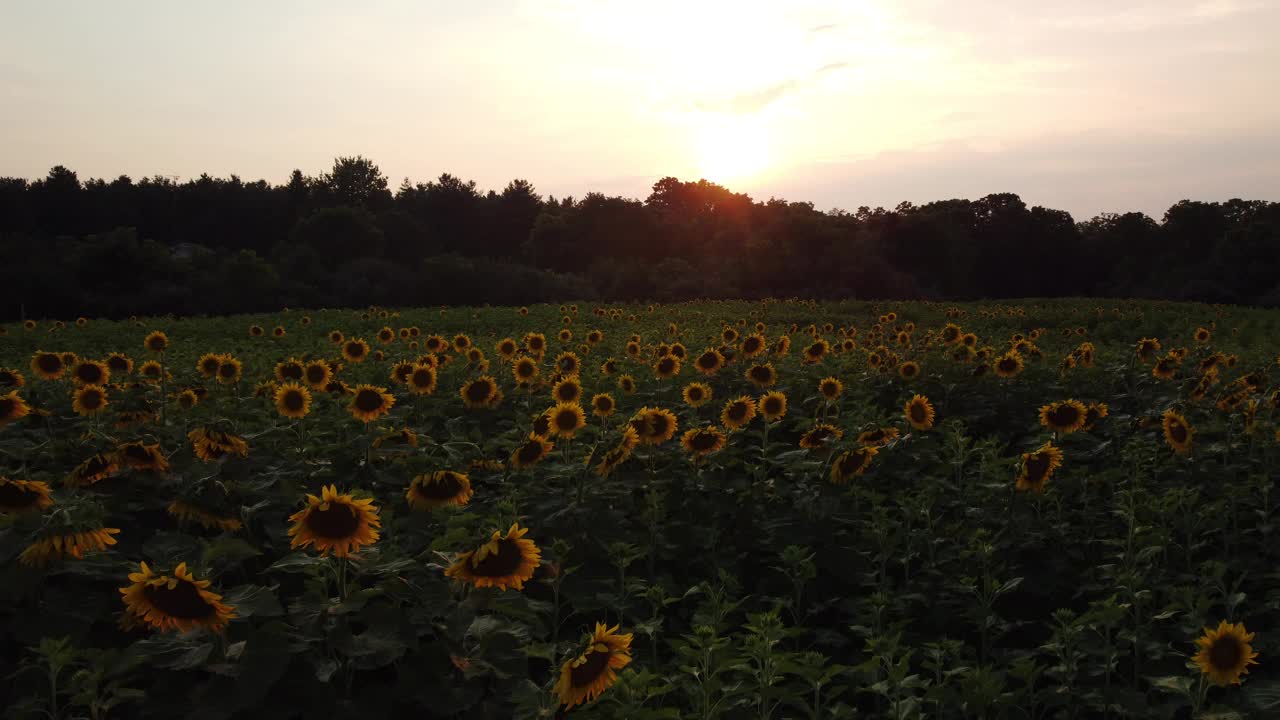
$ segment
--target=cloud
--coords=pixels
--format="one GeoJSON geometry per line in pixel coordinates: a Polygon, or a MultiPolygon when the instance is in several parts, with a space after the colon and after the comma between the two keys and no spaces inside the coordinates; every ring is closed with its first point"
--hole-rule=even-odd
{"type": "Polygon", "coordinates": [[[823,65],[804,77],[790,79],[759,89],[737,94],[726,98],[701,101],[694,104],[697,109],[708,112],[728,112],[736,114],[748,114],[762,110],[788,95],[800,90],[823,75],[849,67],[848,62],[834,62],[823,65]]]}
{"type": "Polygon", "coordinates": [[[808,28],[808,32],[812,34],[835,29],[839,27],[839,23],[827,23],[818,25],[808,28]]]}

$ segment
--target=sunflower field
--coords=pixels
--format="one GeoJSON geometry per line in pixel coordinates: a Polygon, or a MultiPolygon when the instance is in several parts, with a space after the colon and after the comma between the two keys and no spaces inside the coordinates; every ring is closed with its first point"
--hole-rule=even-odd
{"type": "Polygon", "coordinates": [[[1280,516],[1280,312],[1248,308],[1137,301],[1066,300],[976,304],[785,301],[291,311],[237,317],[43,320],[0,326],[0,688],[10,718],[627,718],[1280,718],[1280,547],[1273,539],[1280,516]]]}

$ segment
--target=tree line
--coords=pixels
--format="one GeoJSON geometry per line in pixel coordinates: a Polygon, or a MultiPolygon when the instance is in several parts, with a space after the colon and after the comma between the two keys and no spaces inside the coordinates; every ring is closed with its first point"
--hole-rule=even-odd
{"type": "Polygon", "coordinates": [[[880,299],[958,299],[1070,296],[1146,297],[1280,306],[1280,203],[1235,199],[1224,202],[1179,201],[1158,220],[1142,213],[1105,214],[1080,222],[1064,211],[1028,205],[1013,193],[870,209],[820,211],[808,202],[760,201],[709,182],[662,178],[644,200],[590,193],[580,198],[543,197],[524,179],[487,192],[449,173],[427,183],[405,181],[393,191],[378,166],[364,157],[340,157],[329,171],[313,178],[295,170],[286,184],[204,176],[182,182],[166,177],[80,180],[74,171],[57,165],[43,179],[0,178],[0,246],[8,272],[0,290],[0,318],[173,313],[212,314],[274,310],[282,306],[521,304],[577,299],[628,300],[784,296],[880,299]]]}

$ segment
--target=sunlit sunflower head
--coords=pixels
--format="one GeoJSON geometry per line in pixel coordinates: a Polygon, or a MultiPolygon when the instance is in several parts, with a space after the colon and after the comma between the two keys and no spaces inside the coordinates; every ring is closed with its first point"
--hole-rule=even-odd
{"type": "MultiPolygon", "coordinates": [[[[546,439],[546,434],[540,435],[533,431],[523,443],[512,452],[510,459],[510,465],[515,469],[521,469],[532,466],[542,460],[554,448],[553,444],[546,439]]],[[[548,421],[548,435],[549,433],[549,419],[548,421]]]]}
{"type": "Polygon", "coordinates": [[[307,495],[305,507],[288,518],[293,524],[288,531],[292,548],[312,547],[323,556],[331,553],[337,557],[346,557],[358,551],[364,546],[376,543],[379,538],[379,512],[370,499],[355,499],[351,494],[339,494],[334,486],[323,486],[321,496],[307,495]]]}
{"type": "Polygon", "coordinates": [[[759,388],[765,388],[773,386],[777,382],[778,374],[772,363],[765,362],[753,365],[746,370],[744,374],[746,379],[759,388]]]}
{"type": "Polygon", "coordinates": [[[144,347],[149,351],[155,353],[162,353],[169,347],[169,338],[163,331],[154,331],[147,335],[144,341],[144,347]]]}
{"type": "Polygon", "coordinates": [[[389,413],[397,400],[384,388],[367,384],[360,384],[353,390],[348,410],[355,419],[367,423],[389,413]]]}
{"type": "Polygon", "coordinates": [[[224,384],[233,384],[240,381],[242,374],[242,365],[240,361],[234,357],[229,355],[223,355],[217,373],[218,382],[224,384]]]}
{"type": "Polygon", "coordinates": [[[365,340],[358,338],[345,340],[342,345],[342,352],[343,358],[352,363],[362,363],[368,358],[370,351],[370,346],[365,340]]]}
{"type": "Polygon", "coordinates": [[[85,417],[91,417],[99,414],[106,410],[110,403],[106,389],[98,385],[84,385],[73,391],[73,410],[78,414],[85,417]]]}
{"type": "Polygon", "coordinates": [[[213,353],[206,353],[199,358],[196,366],[198,371],[202,376],[212,379],[216,377],[222,361],[222,355],[213,353]]]}
{"type": "Polygon", "coordinates": [[[44,380],[56,380],[62,377],[67,369],[60,354],[46,351],[38,351],[31,356],[30,367],[34,374],[44,380]]]}
{"type": "Polygon", "coordinates": [[[907,422],[915,429],[921,431],[927,431],[933,427],[936,414],[934,407],[927,397],[916,393],[904,406],[904,415],[907,422]]]}
{"type": "Polygon", "coordinates": [[[693,407],[700,407],[710,400],[713,396],[713,392],[710,386],[704,383],[695,382],[687,385],[682,392],[682,397],[685,403],[693,407]]]}
{"type": "Polygon", "coordinates": [[[737,430],[746,426],[750,421],[756,417],[758,411],[754,399],[749,396],[744,395],[737,398],[728,400],[722,409],[720,417],[722,423],[728,430],[737,430]]]}
{"type": "Polygon", "coordinates": [[[556,383],[553,387],[552,392],[553,400],[558,403],[575,403],[579,402],[582,396],[582,390],[580,382],[574,377],[570,377],[556,383]]]}
{"type": "Polygon", "coordinates": [[[494,378],[485,375],[473,379],[465,383],[459,390],[459,394],[467,407],[474,409],[490,408],[495,406],[501,397],[498,386],[494,378]]]}
{"type": "Polygon", "coordinates": [[[832,465],[829,478],[832,483],[838,485],[844,485],[857,476],[863,475],[871,465],[872,460],[879,451],[875,446],[864,445],[858,448],[844,452],[836,458],[832,465]]]}
{"type": "Polygon", "coordinates": [[[1084,404],[1076,400],[1070,399],[1044,405],[1039,410],[1040,421],[1043,426],[1052,431],[1062,434],[1070,434],[1083,428],[1086,422],[1087,410],[1084,404]]]}
{"type": "Polygon", "coordinates": [[[415,476],[405,494],[407,500],[412,508],[416,510],[427,511],[442,507],[451,506],[460,507],[466,505],[472,497],[473,492],[469,477],[465,474],[449,470],[438,470],[431,473],[415,476]]]}
{"type": "Polygon", "coordinates": [[[522,591],[525,582],[532,578],[534,572],[541,564],[541,552],[534,542],[524,537],[528,532],[528,528],[521,528],[517,522],[511,526],[505,534],[495,530],[488,541],[474,550],[461,553],[453,564],[445,571],[445,575],[457,581],[469,583],[477,588],[492,587],[504,590],[511,588],[522,591]]]}
{"type": "Polygon", "coordinates": [[[110,381],[111,373],[105,363],[93,360],[79,360],[71,369],[71,376],[74,382],[80,385],[105,385],[110,381]]]}
{"type": "Polygon", "coordinates": [[[819,449],[831,442],[839,441],[843,436],[843,430],[833,425],[825,423],[817,423],[802,435],[799,441],[799,447],[807,449],[819,449]]]}
{"type": "Polygon", "coordinates": [[[771,391],[761,396],[756,403],[760,415],[765,421],[770,423],[775,422],[784,417],[787,411],[787,398],[785,394],[779,391],[771,391]]]}
{"type": "Polygon", "coordinates": [[[626,394],[633,394],[637,388],[637,384],[633,377],[628,374],[622,374],[617,381],[617,387],[626,394]]]}
{"type": "Polygon", "coordinates": [[[1014,350],[1010,350],[998,358],[994,363],[993,368],[997,376],[1007,379],[1015,377],[1021,373],[1026,366],[1021,354],[1014,350]]]}
{"type": "Polygon", "coordinates": [[[843,383],[832,375],[819,381],[818,388],[819,393],[826,401],[833,401],[839,398],[843,392],[844,388],[843,383]]]}
{"type": "Polygon", "coordinates": [[[29,544],[19,556],[19,561],[22,565],[30,567],[44,567],[52,562],[71,557],[82,560],[86,553],[104,550],[117,542],[113,536],[120,533],[120,529],[97,526],[90,527],[51,531],[29,544]]]}
{"type": "Polygon", "coordinates": [[[42,481],[15,480],[0,476],[0,513],[12,514],[43,510],[53,505],[49,486],[42,481]]]}
{"type": "Polygon", "coordinates": [[[1062,465],[1063,455],[1061,450],[1050,443],[1046,443],[1035,451],[1022,454],[1018,473],[1016,477],[1015,486],[1017,490],[1042,493],[1047,482],[1056,470],[1062,465]]]}
{"type": "Polygon", "coordinates": [[[1243,623],[1233,624],[1222,620],[1216,629],[1205,628],[1204,633],[1196,642],[1199,649],[1194,661],[1201,671],[1214,683],[1219,686],[1239,684],[1242,676],[1248,674],[1248,666],[1257,664],[1255,659],[1259,653],[1254,652],[1250,644],[1255,634],[1247,632],[1243,623]]]}
{"type": "Polygon", "coordinates": [[[678,429],[678,421],[674,413],[666,409],[643,407],[629,421],[643,444],[658,445],[671,439],[678,429]]]}
{"type": "Polygon", "coordinates": [[[312,396],[308,388],[298,383],[289,382],[276,387],[274,391],[273,400],[278,413],[285,418],[300,419],[308,415],[311,408],[312,396]]]}
{"type": "Polygon", "coordinates": [[[567,402],[558,404],[548,412],[550,419],[551,431],[560,438],[569,439],[573,438],[577,431],[585,426],[585,414],[581,406],[575,402],[567,402]]]}
{"type": "Polygon", "coordinates": [[[105,453],[96,453],[75,467],[63,481],[64,485],[71,487],[84,487],[94,484],[115,474],[119,469],[119,464],[113,455],[105,453]]]}
{"type": "Polygon", "coordinates": [[[1099,421],[1105,418],[1109,415],[1109,408],[1106,403],[1096,402],[1088,405],[1086,409],[1086,414],[1085,423],[1083,430],[1088,431],[1092,431],[1096,426],[1099,421]]]}
{"type": "Polygon", "coordinates": [[[1162,418],[1162,429],[1165,440],[1174,451],[1182,455],[1190,454],[1194,432],[1184,416],[1172,409],[1164,411],[1162,418]]]}
{"type": "Polygon", "coordinates": [[[607,393],[598,393],[593,396],[591,401],[592,409],[592,414],[602,418],[611,416],[616,410],[616,403],[613,397],[607,393]]]}
{"type": "Polygon", "coordinates": [[[196,630],[206,630],[220,633],[236,615],[233,607],[222,602],[222,596],[209,590],[210,580],[197,580],[189,571],[185,563],[179,564],[170,575],[154,573],[145,562],[140,564],[138,572],[129,574],[128,578],[131,584],[120,589],[128,613],[155,630],[188,632],[196,630]]]}
{"type": "Polygon", "coordinates": [[[817,339],[805,348],[804,353],[804,362],[809,364],[820,362],[830,352],[830,344],[824,339],[817,339]]]}
{"type": "Polygon", "coordinates": [[[681,364],[679,359],[672,355],[666,355],[658,359],[654,364],[653,368],[655,377],[659,379],[668,379],[674,377],[680,373],[681,368],[681,364]]]}
{"type": "Polygon", "coordinates": [[[19,395],[17,389],[0,396],[0,428],[30,415],[31,411],[30,405],[19,395]]]}
{"type": "Polygon", "coordinates": [[[707,375],[711,375],[715,373],[723,366],[725,361],[724,357],[720,351],[714,348],[708,348],[695,359],[695,367],[700,371],[707,375]]]}

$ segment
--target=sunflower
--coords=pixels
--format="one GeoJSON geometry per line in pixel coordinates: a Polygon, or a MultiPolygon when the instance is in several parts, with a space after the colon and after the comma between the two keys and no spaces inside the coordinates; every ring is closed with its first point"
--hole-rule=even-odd
{"type": "Polygon", "coordinates": [[[159,631],[176,630],[186,632],[202,629],[220,633],[235,615],[235,607],[222,603],[222,596],[209,590],[210,580],[198,580],[188,571],[185,561],[175,568],[172,576],[155,574],[144,561],[139,572],[129,574],[130,585],[120,589],[127,612],[138,620],[159,631]]]}
{"type": "Polygon", "coordinates": [[[602,342],[604,336],[603,332],[597,329],[590,330],[586,337],[586,343],[593,346],[602,342]]]}
{"type": "Polygon", "coordinates": [[[639,434],[633,425],[629,424],[623,427],[622,434],[618,444],[604,453],[599,462],[594,469],[595,474],[600,477],[608,477],[615,470],[629,459],[640,442],[639,434]]]}
{"type": "Polygon", "coordinates": [[[53,504],[49,487],[45,482],[24,480],[13,480],[0,476],[0,512],[11,514],[36,510],[42,510],[49,507],[53,504]]]}
{"type": "Polygon", "coordinates": [[[726,436],[714,425],[699,429],[690,429],[683,434],[681,443],[685,450],[700,457],[705,456],[723,449],[726,444],[726,436]]]}
{"type": "Polygon", "coordinates": [[[636,382],[633,377],[628,374],[622,374],[617,381],[617,387],[626,394],[631,394],[635,392],[637,388],[636,382]]]}
{"type": "Polygon", "coordinates": [[[179,500],[174,500],[167,505],[166,512],[183,524],[198,524],[207,530],[235,531],[242,528],[243,524],[238,518],[219,515],[197,505],[179,500]]]}
{"type": "Polygon", "coordinates": [[[773,354],[778,357],[783,357],[789,354],[791,342],[790,337],[785,335],[779,337],[775,342],[773,346],[773,354]]]}
{"type": "Polygon", "coordinates": [[[638,358],[641,354],[642,350],[639,342],[633,339],[626,344],[625,348],[625,352],[629,357],[638,358]]]}
{"type": "Polygon", "coordinates": [[[1194,341],[1199,344],[1204,344],[1210,341],[1212,334],[1210,330],[1203,327],[1196,328],[1194,335],[1194,341]]]}
{"type": "Polygon", "coordinates": [[[192,443],[194,452],[199,459],[207,461],[215,461],[228,456],[246,458],[249,451],[248,443],[243,438],[228,432],[201,427],[188,432],[188,438],[192,443]]]}
{"type": "Polygon", "coordinates": [[[575,377],[570,377],[559,382],[554,385],[552,391],[552,396],[556,403],[575,403],[579,402],[582,396],[582,390],[581,385],[575,377]]]}
{"type": "Polygon", "coordinates": [[[777,382],[778,374],[774,367],[771,363],[766,362],[753,365],[746,370],[744,374],[745,378],[759,388],[767,388],[772,386],[777,382]]]}
{"type": "Polygon", "coordinates": [[[324,486],[320,497],[310,494],[306,496],[307,506],[290,516],[289,521],[293,523],[288,531],[293,549],[311,546],[325,557],[331,552],[337,557],[344,558],[360,550],[362,546],[375,544],[379,538],[380,521],[377,508],[370,499],[355,499],[351,494],[339,494],[334,485],[324,486]]]}
{"type": "Polygon", "coordinates": [[[553,449],[554,445],[546,439],[546,435],[540,435],[535,432],[531,432],[524,443],[515,449],[510,456],[510,463],[513,468],[520,469],[532,466],[542,460],[553,449]]]}
{"type": "Polygon", "coordinates": [[[252,325],[249,329],[249,333],[251,337],[261,337],[265,334],[265,330],[261,326],[257,325],[252,325]]]}
{"type": "Polygon", "coordinates": [[[669,379],[679,374],[681,369],[681,364],[679,359],[672,355],[668,355],[658,359],[653,366],[655,377],[662,379],[669,379]]]}
{"type": "Polygon", "coordinates": [[[949,345],[959,342],[963,333],[960,327],[953,323],[946,323],[943,328],[940,335],[942,342],[949,345]]]}
{"type": "Polygon", "coordinates": [[[333,378],[334,372],[327,361],[323,360],[314,360],[304,365],[301,379],[313,390],[322,391],[333,378]]]}
{"type": "Polygon", "coordinates": [[[817,339],[805,348],[803,362],[807,364],[812,364],[820,362],[830,352],[830,344],[824,339],[817,339]]]}
{"type": "Polygon", "coordinates": [[[31,408],[25,400],[18,395],[18,391],[14,390],[5,395],[0,395],[0,428],[8,424],[27,416],[31,413],[31,408]]]}
{"type": "Polygon", "coordinates": [[[1109,413],[1109,409],[1106,403],[1097,402],[1089,404],[1086,409],[1085,425],[1082,429],[1085,431],[1092,431],[1100,420],[1107,417],[1109,413]]]}
{"type": "Polygon", "coordinates": [[[1084,404],[1076,400],[1069,399],[1045,405],[1039,409],[1040,423],[1050,430],[1062,434],[1069,434],[1083,428],[1086,421],[1087,409],[1084,404]]]}
{"type": "Polygon", "coordinates": [[[28,545],[19,556],[20,563],[26,566],[43,567],[53,561],[71,557],[82,559],[87,552],[105,550],[107,546],[116,544],[116,540],[112,536],[121,532],[118,528],[99,527],[75,532],[59,532],[45,536],[28,545]]]}
{"type": "Polygon", "coordinates": [[[630,425],[636,432],[640,440],[646,444],[658,445],[671,439],[675,434],[678,428],[678,421],[675,415],[671,411],[661,408],[642,407],[630,420],[630,425]]]}
{"type": "Polygon", "coordinates": [[[77,353],[66,351],[59,354],[65,368],[69,368],[76,364],[79,360],[77,353]]]}
{"type": "Polygon", "coordinates": [[[744,357],[749,358],[753,358],[763,353],[767,350],[767,342],[763,335],[758,332],[747,336],[742,340],[741,349],[744,357]]]}
{"type": "Polygon", "coordinates": [[[455,351],[461,353],[466,351],[473,346],[472,339],[467,335],[459,332],[453,339],[451,344],[455,351]]]}
{"type": "Polygon", "coordinates": [[[228,384],[238,383],[242,375],[242,366],[240,361],[234,357],[227,355],[222,357],[217,373],[217,378],[219,383],[228,384]]]}
{"type": "Polygon", "coordinates": [[[542,356],[546,349],[546,340],[544,335],[540,333],[529,332],[523,339],[525,349],[530,353],[536,356],[542,356]]]}
{"type": "Polygon", "coordinates": [[[760,414],[766,422],[772,423],[782,418],[786,414],[787,408],[787,399],[784,393],[777,391],[773,391],[762,395],[756,403],[760,414]]]}
{"type": "Polygon", "coordinates": [[[205,377],[211,379],[216,377],[220,366],[222,362],[222,355],[213,353],[206,353],[199,358],[196,365],[197,371],[205,377]]]}
{"type": "Polygon", "coordinates": [[[144,347],[149,351],[155,353],[162,353],[168,348],[169,342],[168,336],[163,331],[154,331],[147,335],[144,341],[144,347]]]}
{"type": "Polygon", "coordinates": [[[413,509],[427,511],[446,506],[463,506],[467,504],[474,493],[469,478],[466,474],[448,470],[440,470],[427,474],[416,475],[404,495],[413,509]]]}
{"type": "Polygon", "coordinates": [[[1152,375],[1158,379],[1169,380],[1174,378],[1180,360],[1172,353],[1156,362],[1152,370],[1152,375]]]}
{"type": "Polygon", "coordinates": [[[162,377],[167,375],[162,366],[157,360],[147,360],[139,367],[139,372],[146,381],[153,382],[158,382],[162,377]]]}
{"type": "Polygon", "coordinates": [[[873,446],[865,446],[847,451],[838,456],[832,465],[829,477],[832,484],[843,485],[847,483],[854,477],[864,474],[870,465],[872,460],[879,450],[873,446]]]}
{"type": "Polygon", "coordinates": [[[1254,652],[1250,643],[1254,637],[1254,633],[1248,633],[1242,623],[1234,624],[1222,620],[1216,629],[1204,628],[1204,634],[1195,641],[1200,648],[1193,661],[1211,681],[1220,687],[1240,683],[1241,676],[1248,674],[1248,666],[1257,664],[1255,659],[1259,653],[1254,652]]]}
{"type": "Polygon", "coordinates": [[[387,392],[386,388],[365,384],[360,384],[354,389],[348,410],[354,418],[368,423],[389,412],[396,402],[395,398],[387,392]]]}
{"type": "Polygon", "coordinates": [[[1015,377],[1021,373],[1025,367],[1025,363],[1021,354],[1015,350],[1010,350],[998,358],[995,362],[993,368],[997,376],[1008,379],[1015,377]]]}
{"type": "Polygon", "coordinates": [[[285,337],[287,333],[286,329],[282,326],[275,326],[272,332],[273,336],[278,338],[285,337]]]}
{"type": "Polygon", "coordinates": [[[342,345],[342,355],[348,362],[355,363],[360,363],[366,360],[369,355],[370,347],[366,341],[360,338],[345,340],[342,345]]]}
{"type": "Polygon", "coordinates": [[[821,396],[829,402],[838,399],[843,392],[844,387],[842,382],[833,376],[830,376],[819,381],[818,387],[818,391],[821,396]]]}
{"type": "Polygon", "coordinates": [[[31,357],[30,366],[33,373],[44,380],[57,380],[65,373],[66,367],[60,354],[46,351],[38,351],[31,357]]]}
{"type": "Polygon", "coordinates": [[[105,385],[110,381],[111,373],[105,363],[92,360],[80,360],[71,369],[71,376],[74,382],[80,385],[105,385]]]}
{"type": "Polygon", "coordinates": [[[896,439],[899,435],[899,430],[895,427],[890,426],[888,427],[882,427],[863,432],[857,437],[857,442],[863,445],[879,446],[883,446],[896,439]]]}
{"type": "Polygon", "coordinates": [[[495,407],[502,397],[496,382],[491,376],[484,375],[471,380],[464,384],[458,393],[467,407],[475,409],[495,407]]]}
{"type": "Polygon", "coordinates": [[[1194,432],[1184,416],[1171,409],[1164,411],[1162,418],[1162,429],[1166,442],[1179,454],[1185,455],[1190,453],[1194,432]]]}
{"type": "Polygon", "coordinates": [[[581,406],[575,402],[571,403],[567,402],[558,404],[548,412],[552,432],[559,437],[567,439],[573,438],[577,431],[585,426],[585,415],[581,406]]]}
{"type": "Polygon", "coordinates": [[[1063,455],[1061,450],[1050,443],[1046,443],[1035,451],[1022,454],[1015,485],[1016,490],[1042,493],[1045,485],[1056,469],[1062,465],[1063,455]]]}
{"type": "Polygon", "coordinates": [[[445,571],[445,575],[460,582],[467,582],[478,588],[495,587],[504,590],[511,588],[522,590],[525,582],[532,577],[535,569],[541,565],[541,553],[534,541],[524,538],[529,528],[520,528],[519,523],[514,523],[505,534],[494,530],[489,541],[474,550],[461,553],[453,564],[445,571]]]}
{"type": "Polygon", "coordinates": [[[907,421],[913,428],[922,431],[927,431],[933,427],[936,413],[932,404],[926,396],[916,394],[904,405],[904,414],[907,421]]]}
{"type": "Polygon", "coordinates": [[[602,363],[600,368],[601,374],[608,376],[608,375],[612,375],[618,371],[618,361],[613,358],[609,358],[604,362],[602,363]]]}
{"type": "Polygon", "coordinates": [[[960,341],[963,344],[970,347],[976,347],[978,342],[978,338],[976,334],[969,332],[971,333],[966,333],[961,336],[960,341]]]}
{"type": "Polygon", "coordinates": [[[136,470],[151,470],[159,472],[166,471],[169,467],[168,462],[158,444],[146,444],[140,441],[122,443],[116,449],[116,461],[136,470]]]}
{"type": "Polygon", "coordinates": [[[630,646],[633,634],[618,634],[619,626],[609,627],[602,623],[597,623],[593,634],[588,638],[586,648],[582,654],[564,663],[553,691],[563,706],[570,708],[594,700],[617,681],[617,672],[631,663],[630,646]]]}
{"type": "Polygon", "coordinates": [[[281,382],[302,381],[304,378],[304,366],[302,362],[295,358],[291,358],[277,364],[274,370],[277,380],[281,382]]]}
{"type": "Polygon", "coordinates": [[[86,385],[76,389],[73,394],[73,410],[78,414],[85,417],[89,417],[103,413],[109,404],[108,396],[105,388],[97,385],[86,385]]]}
{"type": "Polygon", "coordinates": [[[342,331],[336,329],[329,332],[328,337],[330,342],[336,345],[344,342],[345,337],[342,331]]]}
{"type": "Polygon", "coordinates": [[[309,389],[297,383],[290,382],[282,385],[275,389],[273,399],[278,413],[285,418],[300,419],[308,415],[311,408],[312,396],[309,389]]]}
{"type": "Polygon", "coordinates": [[[918,377],[920,373],[920,365],[914,361],[907,361],[900,364],[897,369],[899,377],[904,380],[912,380],[918,377]]]}
{"type": "Polygon", "coordinates": [[[119,465],[116,459],[109,454],[97,453],[76,466],[68,475],[63,482],[67,487],[82,487],[94,484],[116,473],[119,469],[119,465]]]}
{"type": "Polygon", "coordinates": [[[684,402],[692,407],[700,407],[711,399],[713,394],[711,387],[703,383],[698,382],[694,382],[687,385],[682,391],[682,397],[684,402]]]}
{"type": "Polygon", "coordinates": [[[513,339],[508,337],[501,340],[495,344],[495,350],[502,360],[509,360],[515,356],[519,349],[519,344],[513,339]]]}
{"type": "Polygon", "coordinates": [[[129,375],[133,370],[134,365],[133,360],[123,353],[117,352],[112,352],[106,358],[106,364],[113,374],[118,375],[129,375]]]}
{"type": "Polygon", "coordinates": [[[695,367],[700,371],[709,376],[714,374],[724,365],[725,359],[721,352],[714,348],[707,348],[704,352],[695,359],[695,367]]]}
{"type": "Polygon", "coordinates": [[[378,331],[377,336],[378,341],[382,344],[388,344],[394,342],[396,338],[396,332],[389,327],[384,327],[378,331]]]}
{"type": "Polygon", "coordinates": [[[749,396],[744,395],[727,401],[722,410],[720,418],[725,427],[730,430],[738,430],[747,425],[758,414],[754,399],[749,396]]]}
{"type": "Polygon", "coordinates": [[[799,441],[799,447],[807,449],[817,449],[823,447],[827,442],[840,440],[843,436],[843,432],[840,428],[824,423],[817,423],[808,431],[802,435],[799,441]]]}
{"type": "Polygon", "coordinates": [[[593,396],[591,402],[593,415],[603,418],[613,415],[616,410],[616,403],[613,397],[607,393],[598,393],[593,396]]]}

